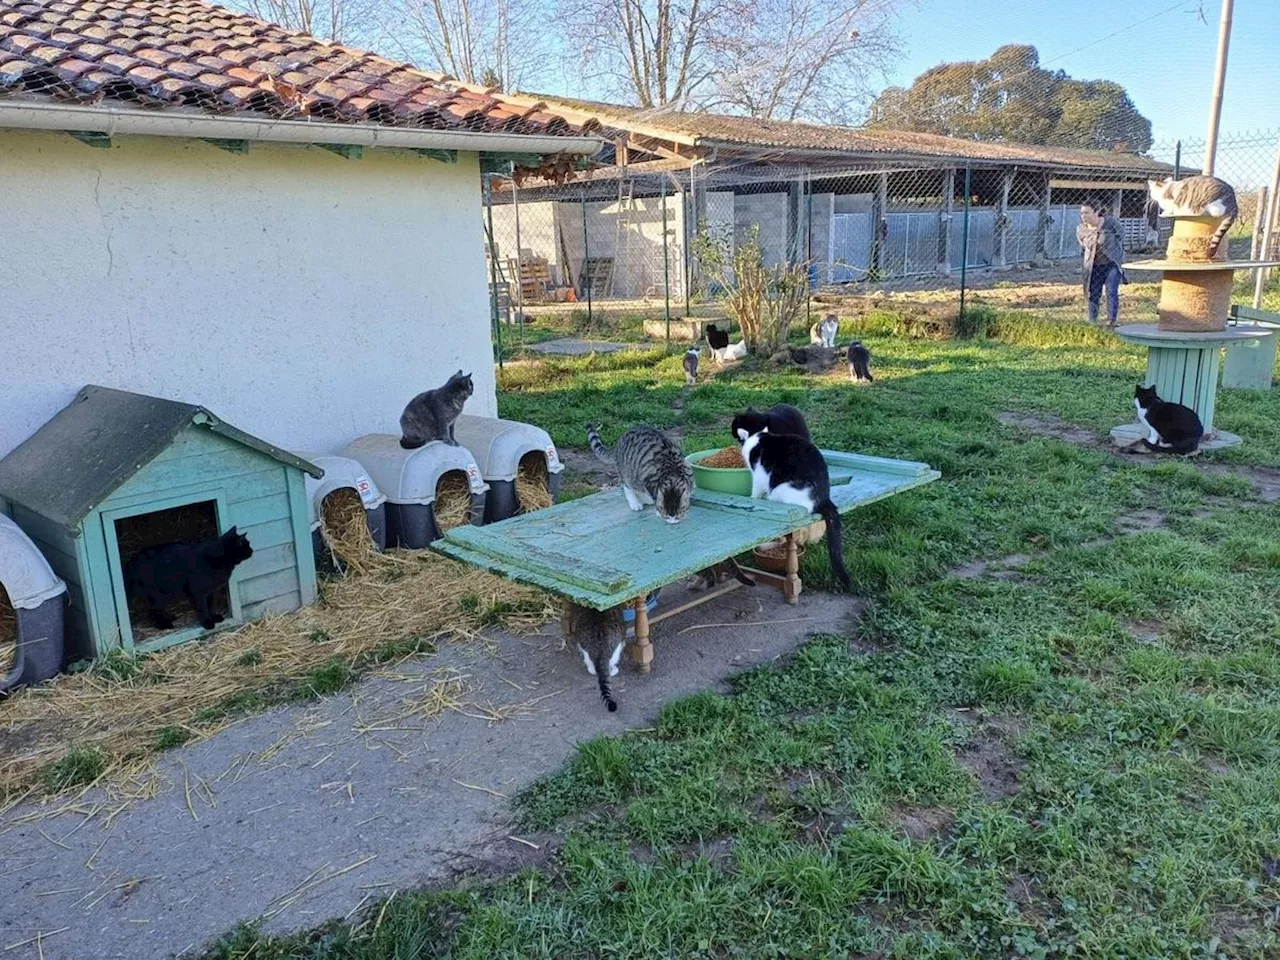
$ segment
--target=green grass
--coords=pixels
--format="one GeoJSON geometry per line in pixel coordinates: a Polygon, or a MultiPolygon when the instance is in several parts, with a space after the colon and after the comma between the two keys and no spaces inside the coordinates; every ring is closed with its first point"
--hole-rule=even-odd
{"type": "MultiPolygon", "coordinates": [[[[1180,462],[1137,461],[1000,422],[1007,411],[1104,437],[1108,427],[1129,419],[1131,389],[1143,371],[1140,353],[1110,346],[921,340],[867,333],[877,380],[871,388],[744,367],[697,386],[678,413],[679,359],[659,354],[560,362],[522,370],[499,398],[503,415],[539,422],[563,445],[582,446],[581,422],[603,421],[607,440],[639,418],[683,428],[687,450],[723,445],[733,410],[785,400],[801,405],[820,445],[926,461],[944,471],[939,483],[858,511],[845,525],[850,573],[869,606],[849,635],[816,637],[786,662],[736,677],[729,696],[705,692],[666,706],[650,730],[582,742],[569,764],[534,783],[515,803],[522,830],[560,830],[565,844],[539,869],[453,889],[402,894],[347,922],[277,938],[248,927],[232,932],[207,955],[220,960],[372,960],[385,957],[616,957],[1173,958],[1279,956],[1280,848],[1280,510],[1254,502],[1248,481],[1180,462]],[[970,577],[952,575],[958,563],[1021,557],[970,577]],[[1129,520],[1140,510],[1162,519],[1145,530],[1129,520]]],[[[1275,466],[1280,460],[1280,394],[1221,393],[1218,422],[1248,441],[1217,464],[1275,466]]],[[[805,554],[805,580],[827,583],[825,550],[805,554]]]]}
{"type": "Polygon", "coordinates": [[[46,792],[53,794],[65,789],[92,784],[105,770],[106,760],[101,750],[96,747],[72,746],[62,758],[46,767],[42,774],[42,782],[46,792]]]}

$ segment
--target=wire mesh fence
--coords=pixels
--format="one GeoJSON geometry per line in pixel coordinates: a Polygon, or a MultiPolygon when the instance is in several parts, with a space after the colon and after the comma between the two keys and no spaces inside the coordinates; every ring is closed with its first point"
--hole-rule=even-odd
{"type": "MultiPolygon", "coordinates": [[[[1036,163],[897,157],[888,162],[780,150],[650,171],[604,165],[562,184],[524,182],[493,174],[489,179],[485,217],[496,323],[509,324],[550,313],[576,316],[590,325],[619,312],[674,319],[714,309],[733,281],[731,271],[707,270],[707,252],[719,248],[722,261],[753,240],[766,265],[779,271],[804,270],[811,299],[909,294],[958,309],[967,291],[1020,286],[1040,290],[1061,319],[1085,318],[1087,297],[1081,271],[1080,214],[1084,204],[1116,219],[1129,261],[1159,251],[1167,239],[1170,224],[1147,205],[1147,180],[1199,174],[1205,147],[1201,140],[1157,145],[1144,156],[1108,155],[1095,166],[1086,154],[1036,163]]],[[[1280,232],[1271,185],[1280,130],[1220,138],[1216,171],[1236,187],[1241,214],[1229,233],[1232,256],[1260,255],[1269,211],[1272,224],[1272,255],[1280,251],[1280,232]]]]}

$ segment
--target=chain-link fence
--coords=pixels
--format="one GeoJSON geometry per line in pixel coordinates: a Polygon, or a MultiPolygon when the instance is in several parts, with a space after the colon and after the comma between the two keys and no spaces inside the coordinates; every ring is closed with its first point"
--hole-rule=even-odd
{"type": "MultiPolygon", "coordinates": [[[[618,313],[665,319],[714,311],[732,274],[707,268],[708,251],[721,251],[716,261],[732,263],[734,251],[754,240],[767,266],[806,271],[811,298],[906,296],[958,310],[967,292],[979,292],[1033,308],[1041,304],[1063,320],[1085,317],[1079,230],[1084,203],[1118,220],[1128,260],[1162,250],[1170,225],[1147,207],[1147,180],[1199,173],[1204,151],[1202,140],[1157,145],[1144,156],[1046,149],[1039,159],[1004,161],[894,157],[891,162],[775,150],[643,173],[625,166],[603,166],[561,185],[514,182],[500,175],[489,178],[485,214],[496,323],[518,323],[524,318],[571,315],[590,324],[618,313]]],[[[1278,225],[1271,185],[1280,130],[1219,138],[1216,172],[1236,187],[1241,213],[1230,234],[1232,256],[1261,255],[1268,210],[1278,225]]],[[[1272,255],[1280,251],[1280,229],[1272,229],[1272,255]]],[[[1137,297],[1142,276],[1125,293],[1137,297]]]]}

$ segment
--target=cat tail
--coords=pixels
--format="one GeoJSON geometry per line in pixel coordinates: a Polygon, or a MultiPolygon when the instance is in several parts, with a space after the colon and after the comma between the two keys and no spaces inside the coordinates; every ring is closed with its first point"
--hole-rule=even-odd
{"type": "Polygon", "coordinates": [[[830,561],[833,572],[846,591],[851,589],[850,579],[845,568],[843,554],[841,521],[838,510],[829,498],[817,505],[816,512],[823,518],[827,527],[826,536],[830,561]]]}
{"type": "Polygon", "coordinates": [[[603,461],[609,463],[613,463],[614,459],[608,448],[604,444],[600,437],[596,426],[588,424],[586,428],[589,444],[594,454],[603,461]]]}
{"type": "Polygon", "coordinates": [[[399,442],[401,448],[410,450],[420,448],[426,445],[424,440],[410,440],[406,437],[402,436],[399,442]]]}
{"type": "Polygon", "coordinates": [[[610,669],[609,657],[603,654],[597,658],[595,665],[597,678],[600,690],[601,697],[609,712],[616,712],[618,708],[617,702],[613,698],[608,674],[610,669]]]}
{"type": "Polygon", "coordinates": [[[1236,214],[1228,213],[1221,221],[1211,238],[1208,246],[1208,250],[1210,258],[1214,257],[1221,243],[1236,220],[1236,214]]]}

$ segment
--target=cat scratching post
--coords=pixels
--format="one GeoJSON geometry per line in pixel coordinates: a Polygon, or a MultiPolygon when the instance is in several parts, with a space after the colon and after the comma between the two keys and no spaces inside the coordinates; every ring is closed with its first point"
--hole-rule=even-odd
{"type": "MultiPolygon", "coordinates": [[[[1176,217],[1165,258],[1126,263],[1127,269],[1160,272],[1162,277],[1156,324],[1126,325],[1115,330],[1119,339],[1148,348],[1146,384],[1154,386],[1162,400],[1180,403],[1195,410],[1206,430],[1200,450],[1208,451],[1241,444],[1241,437],[1213,427],[1221,349],[1225,344],[1273,336],[1273,331],[1263,327],[1227,326],[1235,270],[1269,267],[1272,262],[1228,259],[1227,241],[1224,237],[1213,259],[1209,255],[1209,244],[1220,220],[1214,216],[1176,217]]],[[[1117,445],[1127,447],[1146,437],[1146,429],[1134,421],[1115,427],[1110,434],[1117,445]]]]}

